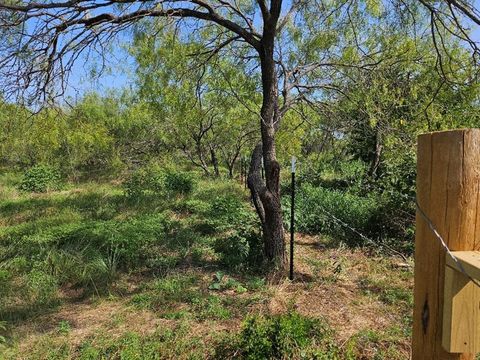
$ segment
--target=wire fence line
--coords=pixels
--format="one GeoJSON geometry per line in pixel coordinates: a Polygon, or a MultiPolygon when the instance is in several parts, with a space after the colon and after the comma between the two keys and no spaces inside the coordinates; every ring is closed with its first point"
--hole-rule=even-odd
{"type": "MultiPolygon", "coordinates": [[[[318,207],[322,212],[328,216],[335,222],[343,227],[348,229],[359,236],[364,242],[376,247],[381,247],[385,249],[389,252],[394,255],[400,256],[407,264],[408,259],[403,253],[399,251],[379,240],[376,241],[370,238],[349,224],[342,220],[337,217],[322,206],[318,207]]],[[[292,219],[289,220],[292,221],[292,219]]]]}
{"type": "Polygon", "coordinates": [[[320,206],[320,210],[332,218],[335,222],[344,227],[348,229],[358,235],[361,239],[370,244],[376,247],[382,247],[392,254],[399,256],[406,261],[408,261],[407,257],[399,251],[398,251],[384,243],[385,242],[377,241],[373,240],[362,233],[356,229],[352,226],[340,219],[327,210],[320,206]]]}
{"type": "MultiPolygon", "coordinates": [[[[470,276],[466,271],[464,267],[461,262],[457,259],[448,246],[440,234],[430,218],[426,215],[425,211],[421,208],[416,198],[415,201],[416,208],[421,216],[423,218],[434,235],[444,249],[448,255],[454,262],[458,270],[459,271],[477,286],[480,287],[480,282],[470,276]]],[[[390,247],[386,244],[379,241],[375,241],[366,236],[356,229],[340,219],[322,207],[320,207],[320,210],[332,218],[336,222],[342,226],[347,228],[362,238],[366,242],[372,245],[377,246],[383,247],[393,254],[400,255],[406,262],[407,260],[404,254],[390,247]]]]}
{"type": "MultiPolygon", "coordinates": [[[[415,202],[416,208],[418,212],[425,221],[435,237],[437,239],[448,255],[454,262],[458,270],[474,283],[476,286],[480,287],[480,282],[474,279],[467,273],[462,264],[454,255],[440,234],[430,218],[426,214],[424,210],[420,206],[417,199],[415,198],[411,200],[415,202]]],[[[320,210],[338,224],[358,235],[363,241],[376,247],[383,247],[392,254],[398,255],[406,261],[409,259],[402,253],[389,246],[383,242],[378,240],[376,241],[365,235],[355,228],[339,218],[321,206],[320,210]]]]}
{"type": "Polygon", "coordinates": [[[448,255],[454,262],[458,270],[477,286],[480,287],[480,283],[475,279],[474,279],[465,271],[464,267],[461,262],[457,259],[448,246],[442,237],[433,223],[433,221],[427,216],[425,212],[420,206],[417,199],[415,199],[416,207],[418,212],[425,221],[435,237],[437,239],[448,255]]]}

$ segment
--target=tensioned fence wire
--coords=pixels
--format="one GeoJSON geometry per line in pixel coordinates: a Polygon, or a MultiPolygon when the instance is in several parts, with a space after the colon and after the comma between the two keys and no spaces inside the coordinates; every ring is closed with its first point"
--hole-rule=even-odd
{"type": "MultiPolygon", "coordinates": [[[[461,262],[457,259],[448,246],[433,223],[433,221],[427,216],[425,212],[420,206],[417,200],[415,199],[416,208],[421,216],[425,221],[433,234],[448,255],[454,262],[458,270],[459,271],[477,286],[480,287],[480,282],[470,276],[466,271],[464,267],[461,262]]],[[[377,246],[383,247],[391,253],[401,256],[405,260],[407,260],[405,256],[400,252],[379,241],[375,241],[371,239],[350,225],[340,219],[324,208],[320,206],[320,210],[329,216],[337,223],[348,229],[356,234],[362,238],[366,242],[372,245],[377,246]]]]}
{"type": "MultiPolygon", "coordinates": [[[[416,198],[411,200],[415,202],[416,208],[418,212],[425,221],[435,237],[448,255],[454,262],[458,270],[477,286],[480,287],[480,282],[474,279],[467,273],[462,264],[455,256],[450,249],[431,220],[420,206],[416,198]]],[[[352,226],[337,217],[322,206],[318,208],[335,222],[343,227],[348,229],[357,235],[366,243],[376,247],[382,247],[392,254],[400,256],[407,262],[407,259],[405,255],[389,246],[383,242],[378,240],[377,241],[373,240],[352,226]]]]}
{"type": "Polygon", "coordinates": [[[418,212],[425,221],[435,237],[437,239],[448,255],[454,262],[458,270],[459,271],[477,286],[480,287],[480,283],[475,279],[474,279],[466,272],[462,263],[457,259],[448,246],[433,223],[433,221],[429,218],[425,212],[420,206],[417,199],[415,199],[416,209],[417,207],[418,212]]]}

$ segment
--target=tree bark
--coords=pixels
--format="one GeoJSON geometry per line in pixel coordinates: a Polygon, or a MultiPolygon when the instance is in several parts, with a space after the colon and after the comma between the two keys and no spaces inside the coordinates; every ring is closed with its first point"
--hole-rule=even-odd
{"type": "Polygon", "coordinates": [[[286,264],[283,221],[280,197],[280,166],[276,157],[275,134],[279,124],[278,99],[278,81],[274,58],[274,41],[276,29],[276,23],[279,14],[272,10],[269,17],[265,20],[264,29],[260,50],[260,58],[262,78],[263,101],[260,113],[261,143],[257,145],[253,151],[248,179],[248,185],[251,191],[253,201],[262,224],[264,247],[265,254],[268,260],[283,268],[286,264]],[[261,177],[262,156],[265,170],[265,182],[261,177]]]}
{"type": "Polygon", "coordinates": [[[227,162],[228,174],[228,175],[231,180],[234,176],[234,162],[233,164],[229,162],[227,162]]]}
{"type": "Polygon", "coordinates": [[[220,176],[218,159],[214,148],[212,147],[210,147],[211,159],[212,165],[214,169],[214,173],[215,177],[219,177],[220,176]]]}
{"type": "Polygon", "coordinates": [[[380,164],[381,157],[383,148],[381,136],[379,130],[376,131],[375,140],[375,145],[374,156],[371,162],[369,173],[371,177],[371,178],[375,179],[377,176],[377,171],[380,164]]]}

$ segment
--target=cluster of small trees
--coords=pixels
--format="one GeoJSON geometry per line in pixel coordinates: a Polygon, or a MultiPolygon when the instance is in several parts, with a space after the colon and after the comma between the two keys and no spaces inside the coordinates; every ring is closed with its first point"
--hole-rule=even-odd
{"type": "MultiPolygon", "coordinates": [[[[465,109],[476,110],[477,90],[476,86],[477,44],[470,34],[471,25],[480,24],[478,12],[471,3],[463,0],[427,1],[338,0],[328,1],[279,0],[233,1],[196,0],[192,1],[110,1],[75,0],[66,2],[0,1],[0,77],[7,103],[21,99],[31,103],[47,103],[63,94],[72,66],[83,54],[87,59],[95,52],[104,60],[107,48],[125,34],[131,34],[130,50],[137,61],[135,101],[113,109],[123,119],[124,127],[107,127],[113,117],[109,114],[101,127],[89,121],[83,122],[75,109],[66,114],[66,126],[74,122],[79,130],[68,142],[66,134],[53,146],[67,154],[77,140],[91,156],[93,148],[114,149],[112,156],[135,162],[144,152],[152,156],[162,146],[180,151],[206,173],[218,173],[222,161],[231,175],[240,153],[245,152],[250,156],[248,184],[262,226],[266,256],[273,262],[284,264],[285,252],[280,190],[281,144],[287,150],[302,147],[306,153],[328,151],[354,156],[369,164],[368,176],[375,180],[387,173],[386,162],[395,147],[403,145],[410,150],[415,134],[423,130],[474,123],[477,117],[464,113],[465,109]],[[136,129],[137,113],[145,114],[145,121],[136,129]],[[291,136],[301,128],[302,138],[291,136]],[[100,132],[103,125],[109,130],[105,133],[100,132]]],[[[38,118],[49,119],[51,109],[38,118]]],[[[45,140],[55,143],[54,136],[45,140]]],[[[85,152],[79,151],[77,161],[85,152]]]]}

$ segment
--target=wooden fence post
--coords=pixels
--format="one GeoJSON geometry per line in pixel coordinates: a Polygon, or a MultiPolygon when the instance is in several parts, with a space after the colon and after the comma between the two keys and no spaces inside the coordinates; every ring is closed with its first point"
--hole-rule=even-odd
{"type": "MultiPolygon", "coordinates": [[[[451,250],[480,250],[480,129],[466,129],[425,134],[418,136],[417,178],[417,200],[420,207],[430,219],[451,250]]],[[[415,279],[412,348],[412,360],[456,359],[473,360],[475,356],[471,354],[446,352],[442,346],[442,329],[444,297],[445,251],[429,227],[426,221],[417,210],[415,248],[415,279]]]]}

